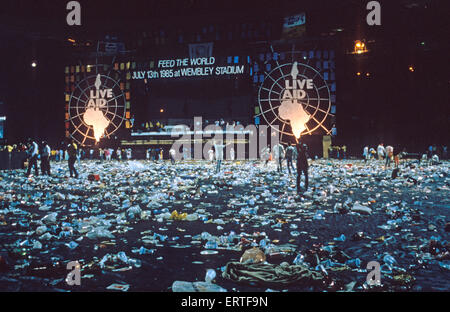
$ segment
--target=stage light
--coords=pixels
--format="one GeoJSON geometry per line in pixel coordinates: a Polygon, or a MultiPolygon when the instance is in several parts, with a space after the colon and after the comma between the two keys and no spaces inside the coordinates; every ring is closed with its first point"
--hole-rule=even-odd
{"type": "Polygon", "coordinates": [[[76,41],[74,39],[70,38],[68,38],[68,41],[72,43],[75,43],[76,41]]]}
{"type": "Polygon", "coordinates": [[[370,75],[370,73],[366,73],[366,76],[369,77],[370,75]]]}
{"type": "Polygon", "coordinates": [[[36,61],[32,61],[31,65],[33,68],[37,67],[37,62],[36,61]]]}
{"type": "Polygon", "coordinates": [[[361,54],[367,52],[369,52],[368,51],[364,42],[359,40],[356,40],[355,42],[354,49],[354,53],[357,54],[361,54]]]}
{"type": "Polygon", "coordinates": [[[164,111],[165,110],[161,108],[160,111],[160,113],[163,113],[164,111]]]}
{"type": "Polygon", "coordinates": [[[414,72],[414,67],[413,66],[409,66],[409,68],[408,68],[410,72],[414,72]]]}
{"type": "Polygon", "coordinates": [[[357,72],[356,75],[359,76],[362,74],[359,72],[357,72]]]}

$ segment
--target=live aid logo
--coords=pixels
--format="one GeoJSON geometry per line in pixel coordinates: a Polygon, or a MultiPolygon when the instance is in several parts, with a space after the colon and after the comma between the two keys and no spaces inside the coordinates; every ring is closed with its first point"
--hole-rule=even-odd
{"type": "Polygon", "coordinates": [[[113,97],[113,91],[112,89],[108,89],[100,90],[96,89],[98,90],[90,90],[90,98],[87,106],[90,107],[105,107],[107,103],[107,99],[109,99],[113,97]]]}

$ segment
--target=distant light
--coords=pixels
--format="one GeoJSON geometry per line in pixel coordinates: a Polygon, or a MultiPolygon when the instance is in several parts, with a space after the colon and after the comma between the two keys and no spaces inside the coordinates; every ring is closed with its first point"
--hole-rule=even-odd
{"type": "Polygon", "coordinates": [[[423,47],[425,44],[425,42],[423,41],[420,43],[423,47]]]}
{"type": "Polygon", "coordinates": [[[361,72],[357,72],[356,75],[359,76],[361,75],[361,72]]]}
{"type": "Polygon", "coordinates": [[[306,56],[303,57],[305,61],[307,58],[306,56]]]}
{"type": "Polygon", "coordinates": [[[414,72],[414,67],[413,66],[409,66],[409,68],[408,68],[410,72],[414,72]]]}
{"type": "Polygon", "coordinates": [[[335,31],[338,32],[342,32],[343,30],[343,28],[336,28],[335,31]]]}
{"type": "Polygon", "coordinates": [[[35,61],[34,60],[31,64],[31,65],[33,68],[37,67],[37,62],[35,61]]]}
{"type": "Polygon", "coordinates": [[[357,54],[361,54],[367,52],[369,52],[368,51],[364,42],[360,40],[356,40],[355,42],[354,49],[354,53],[357,54]]]}
{"type": "Polygon", "coordinates": [[[75,39],[69,38],[68,37],[68,41],[72,43],[75,43],[76,42],[75,39]]]}
{"type": "Polygon", "coordinates": [[[370,73],[366,73],[366,76],[369,77],[370,75],[370,73]]]}
{"type": "Polygon", "coordinates": [[[163,113],[164,111],[165,110],[161,108],[160,111],[160,113],[163,113]]]}

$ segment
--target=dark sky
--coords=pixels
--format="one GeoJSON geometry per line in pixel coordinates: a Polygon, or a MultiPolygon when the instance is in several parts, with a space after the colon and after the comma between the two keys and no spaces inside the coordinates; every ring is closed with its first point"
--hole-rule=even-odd
{"type": "MultiPolygon", "coordinates": [[[[355,136],[371,141],[388,140],[402,142],[421,148],[431,142],[448,144],[449,122],[449,47],[448,0],[416,0],[382,1],[382,26],[368,27],[365,23],[366,1],[351,0],[279,1],[237,1],[176,1],[172,0],[158,1],[82,1],[82,26],[68,27],[65,22],[67,1],[57,0],[5,0],[0,7],[0,99],[6,103],[8,120],[7,137],[12,141],[22,140],[28,136],[48,137],[50,141],[60,140],[64,135],[64,66],[76,58],[76,50],[68,44],[67,37],[94,42],[108,34],[115,34],[129,46],[143,31],[156,31],[163,27],[169,31],[180,29],[194,29],[213,22],[228,23],[263,20],[275,24],[275,32],[281,29],[283,17],[303,11],[307,12],[307,35],[310,40],[324,40],[324,35],[342,27],[344,31],[326,38],[336,46],[339,58],[338,77],[338,127],[344,140],[355,140],[355,136]],[[352,48],[354,39],[365,38],[373,41],[370,45],[371,53],[359,59],[345,53],[352,48]],[[371,79],[363,79],[356,76],[356,71],[371,72],[371,79]],[[34,70],[30,65],[32,60],[37,60],[38,65],[34,70]],[[408,69],[411,63],[415,70],[412,74],[408,69]]],[[[249,47],[239,43],[235,48],[249,47]]],[[[170,53],[170,46],[164,52],[170,53]]]]}

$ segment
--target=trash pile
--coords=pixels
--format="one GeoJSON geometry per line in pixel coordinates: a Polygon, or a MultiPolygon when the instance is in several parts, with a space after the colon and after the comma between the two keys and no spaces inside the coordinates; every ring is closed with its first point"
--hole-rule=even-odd
{"type": "Polygon", "coordinates": [[[381,161],[363,162],[355,160],[310,160],[310,187],[301,197],[296,194],[296,176],[277,172],[275,163],[253,162],[225,162],[221,173],[215,174],[215,165],[209,162],[191,161],[177,163],[140,161],[82,161],[78,167],[79,179],[69,178],[67,163],[52,163],[53,176],[26,177],[24,170],[0,171],[0,290],[16,291],[229,291],[450,291],[450,243],[449,238],[450,178],[449,161],[438,165],[421,166],[406,162],[401,166],[397,176],[392,178],[392,169],[385,170],[381,161]],[[78,260],[81,267],[81,285],[70,286],[66,283],[67,263],[78,260]],[[371,260],[379,263],[381,276],[379,285],[368,283],[367,277],[372,268],[366,268],[371,260]]]}

